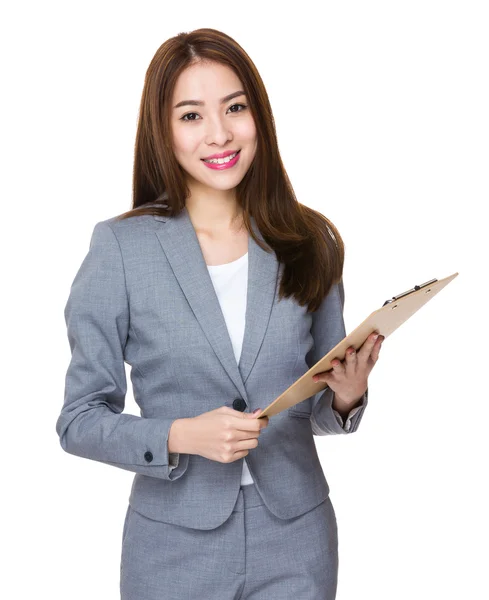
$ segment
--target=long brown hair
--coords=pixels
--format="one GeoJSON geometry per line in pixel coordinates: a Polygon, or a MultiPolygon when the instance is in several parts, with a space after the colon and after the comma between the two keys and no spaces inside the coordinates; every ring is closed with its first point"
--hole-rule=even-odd
{"type": "Polygon", "coordinates": [[[175,217],[185,206],[185,201],[190,193],[186,181],[186,175],[173,154],[171,126],[171,102],[176,81],[182,71],[198,61],[213,61],[230,67],[241,81],[255,125],[257,134],[257,150],[250,168],[235,190],[237,202],[243,212],[243,222],[250,235],[262,249],[269,251],[254,234],[249,217],[251,215],[264,239],[284,267],[279,290],[280,299],[293,296],[300,306],[308,305],[307,311],[315,311],[334,283],[338,283],[342,276],[344,260],[344,244],[338,231],[330,220],[320,213],[298,202],[280,156],[272,110],[264,84],[252,60],[236,41],[226,34],[212,28],[201,28],[188,33],[180,33],[164,42],[153,57],[146,73],[140,107],[135,145],[132,210],[119,215],[118,220],[146,214],[175,217]]]}

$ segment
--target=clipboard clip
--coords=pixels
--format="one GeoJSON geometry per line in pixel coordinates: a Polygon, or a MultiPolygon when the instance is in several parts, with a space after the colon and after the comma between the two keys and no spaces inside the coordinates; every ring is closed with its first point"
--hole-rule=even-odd
{"type": "Polygon", "coordinates": [[[386,300],[383,305],[384,306],[397,300],[418,290],[428,286],[439,280],[435,279],[430,280],[420,285],[416,285],[411,289],[400,294],[396,296],[392,297],[392,299],[386,300]]]}

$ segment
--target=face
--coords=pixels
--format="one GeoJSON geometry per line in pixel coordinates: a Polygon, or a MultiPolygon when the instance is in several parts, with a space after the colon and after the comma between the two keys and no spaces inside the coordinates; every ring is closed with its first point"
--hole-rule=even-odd
{"type": "Polygon", "coordinates": [[[189,185],[195,184],[216,190],[229,190],[237,186],[248,170],[255,156],[257,143],[255,125],[248,104],[248,98],[242,93],[234,94],[243,90],[240,80],[229,67],[215,63],[200,63],[192,65],[179,75],[173,94],[171,120],[174,153],[178,162],[186,172],[189,185]],[[226,164],[207,164],[202,160],[216,154],[229,153],[239,151],[238,155],[226,164]],[[186,103],[173,109],[177,104],[186,103]]]}

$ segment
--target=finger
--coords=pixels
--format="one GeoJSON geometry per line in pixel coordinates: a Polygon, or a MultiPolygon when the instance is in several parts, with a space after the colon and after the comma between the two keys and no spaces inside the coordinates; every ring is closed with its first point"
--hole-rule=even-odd
{"type": "Polygon", "coordinates": [[[341,360],[334,358],[331,363],[333,368],[333,373],[338,374],[344,374],[345,370],[345,365],[341,360]]]}
{"type": "Polygon", "coordinates": [[[378,360],[379,355],[383,340],[385,339],[384,336],[379,336],[379,337],[376,342],[370,355],[370,359],[375,362],[378,360]]]}
{"type": "Polygon", "coordinates": [[[247,413],[245,412],[241,413],[242,418],[248,419],[251,418],[256,418],[261,415],[262,410],[260,407],[259,409],[255,409],[253,412],[247,413]]]}
{"type": "Polygon", "coordinates": [[[250,413],[247,416],[248,420],[258,420],[262,423],[268,423],[269,419],[269,417],[268,416],[262,417],[261,414],[262,411],[260,411],[260,413],[254,413],[256,414],[250,413]]]}
{"type": "Polygon", "coordinates": [[[262,414],[263,410],[262,408],[258,408],[253,411],[254,412],[248,413],[242,413],[243,418],[255,420],[256,420],[260,418],[260,422],[268,424],[269,418],[268,416],[263,417],[262,414]]]}
{"type": "Polygon", "coordinates": [[[356,366],[357,360],[357,354],[355,348],[352,346],[347,349],[345,356],[346,370],[354,370],[356,366]]]}
{"type": "Polygon", "coordinates": [[[260,415],[254,415],[250,414],[250,418],[245,418],[241,420],[241,422],[235,425],[235,428],[241,431],[258,431],[268,425],[268,417],[264,417],[260,419],[257,417],[260,415]]]}
{"type": "Polygon", "coordinates": [[[338,359],[336,358],[331,361],[332,369],[327,371],[321,372],[313,376],[312,378],[314,382],[328,382],[333,375],[338,374],[344,374],[345,370],[345,365],[338,359]]]}
{"type": "Polygon", "coordinates": [[[374,332],[370,334],[363,344],[358,354],[358,358],[363,361],[366,362],[370,356],[379,335],[378,332],[374,332]]]}
{"type": "Polygon", "coordinates": [[[333,370],[328,370],[330,371],[326,371],[318,373],[317,374],[312,376],[312,380],[315,382],[323,382],[327,383],[329,381],[333,374],[333,370]]]}

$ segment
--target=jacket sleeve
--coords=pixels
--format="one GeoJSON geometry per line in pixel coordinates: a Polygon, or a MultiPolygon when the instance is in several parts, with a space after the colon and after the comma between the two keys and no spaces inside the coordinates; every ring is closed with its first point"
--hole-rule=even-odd
{"type": "Polygon", "coordinates": [[[107,464],[137,473],[171,481],[180,478],[187,470],[189,454],[168,453],[168,435],[174,419],[146,418],[123,413],[127,388],[124,360],[124,351],[129,329],[129,310],[123,261],[119,243],[110,225],[104,220],[95,225],[91,238],[89,250],[74,278],[64,312],[71,354],[65,381],[64,404],[55,426],[62,448],[68,453],[107,464]]]}
{"type": "MultiPolygon", "coordinates": [[[[329,293],[324,299],[319,308],[312,316],[311,334],[314,341],[313,347],[306,358],[309,369],[315,364],[344,338],[346,334],[343,314],[344,308],[344,289],[343,282],[341,278],[339,283],[333,285],[329,293]]],[[[339,413],[332,408],[334,393],[332,389],[328,387],[313,397],[310,420],[312,425],[313,434],[320,436],[335,434],[354,433],[358,428],[368,402],[368,387],[362,397],[361,404],[351,410],[344,423],[339,413]]]]}

